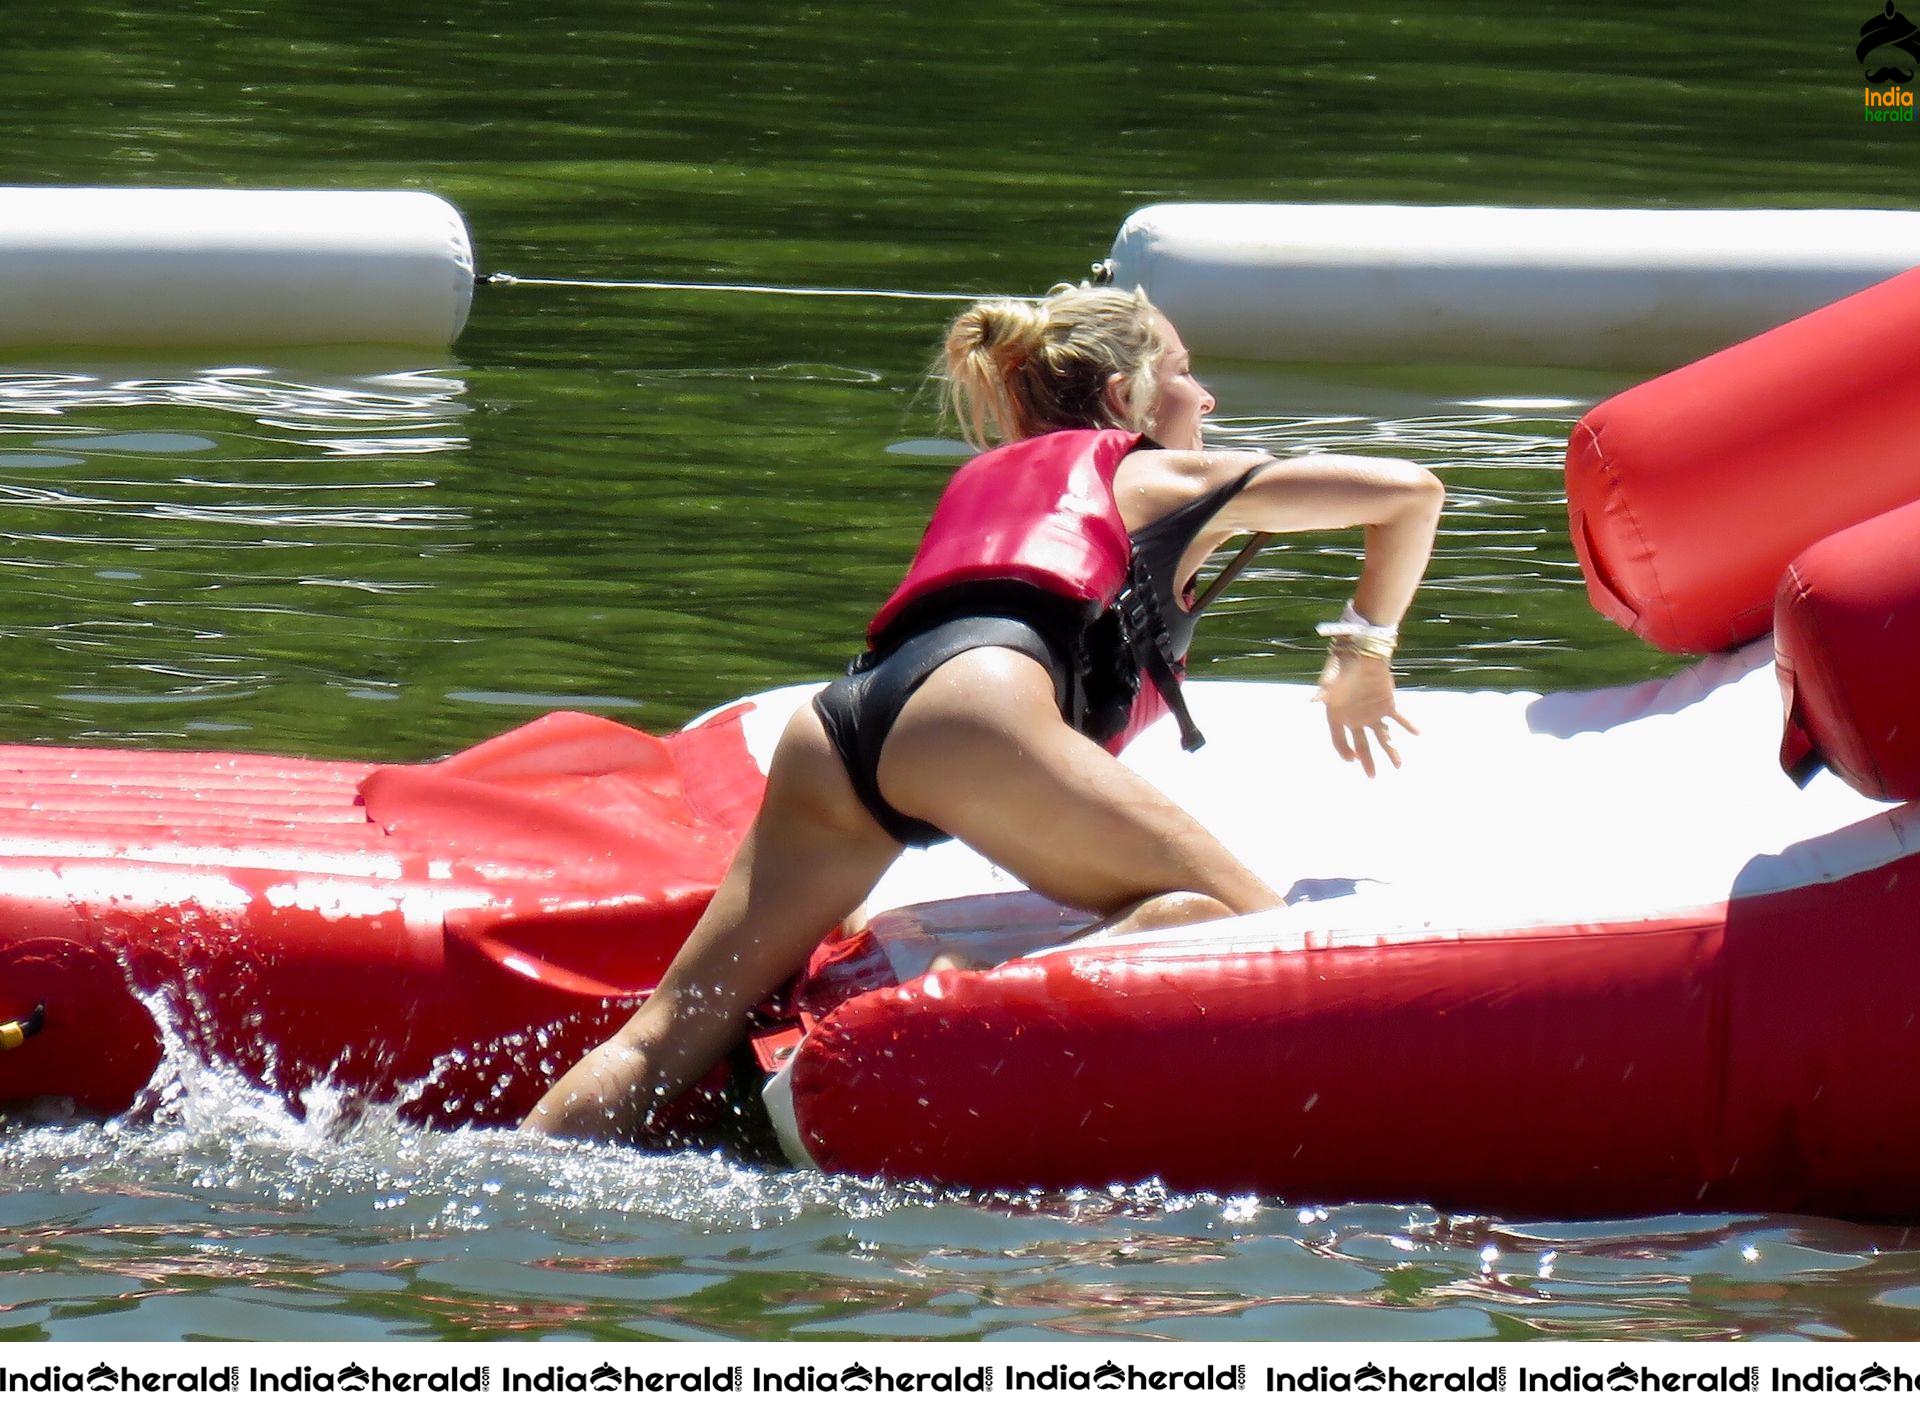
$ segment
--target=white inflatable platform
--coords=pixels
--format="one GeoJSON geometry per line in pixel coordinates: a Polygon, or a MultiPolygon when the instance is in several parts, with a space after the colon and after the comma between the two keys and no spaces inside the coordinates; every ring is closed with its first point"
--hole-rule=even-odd
{"type": "MultiPolygon", "coordinates": [[[[1770,638],[1657,679],[1624,686],[1550,693],[1403,687],[1399,703],[1422,733],[1395,737],[1406,766],[1370,778],[1334,754],[1312,685],[1192,680],[1186,693],[1209,744],[1187,755],[1170,720],[1159,721],[1126,749],[1124,761],[1179,803],[1289,899],[1286,913],[1203,924],[1177,934],[1284,944],[1284,938],[1326,933],[1483,935],[1560,923],[1642,922],[1739,897],[1805,887],[1862,872],[1912,852],[1917,805],[1891,810],[1823,772],[1802,790],[1777,768],[1781,703],[1770,638]]],[[[1012,911],[937,909],[930,927],[874,927],[902,979],[921,974],[937,941],[996,963],[1056,941],[1035,917],[1059,910],[1045,903],[1012,911]]],[[[905,853],[868,897],[869,915],[1022,890],[1019,882],[958,841],[905,853]]],[[[819,688],[808,685],[764,694],[744,722],[747,744],[764,771],[787,721],[819,688]]]]}
{"type": "Polygon", "coordinates": [[[1447,363],[1662,369],[1697,358],[1920,265],[1920,211],[1584,209],[1287,204],[1165,204],[1139,210],[1126,220],[1111,251],[1115,284],[1143,288],[1180,328],[1188,346],[1205,355],[1283,362],[1447,363]]]}
{"type": "Polygon", "coordinates": [[[470,310],[475,260],[468,232],[459,212],[441,198],[423,192],[200,190],[0,187],[0,347],[272,347],[377,344],[443,349],[457,337],[470,310]]]}

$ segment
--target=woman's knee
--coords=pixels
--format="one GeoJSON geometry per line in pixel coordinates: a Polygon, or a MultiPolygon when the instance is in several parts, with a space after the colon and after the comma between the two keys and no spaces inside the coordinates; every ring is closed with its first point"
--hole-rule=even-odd
{"type": "Polygon", "coordinates": [[[1215,920],[1242,914],[1245,909],[1238,909],[1222,898],[1200,891],[1186,891],[1163,894],[1151,900],[1170,920],[1168,924],[1177,924],[1215,920]]]}
{"type": "Polygon", "coordinates": [[[1122,909],[1115,915],[1106,929],[1116,934],[1132,931],[1156,930],[1222,919],[1239,914],[1235,908],[1222,899],[1202,891],[1183,890],[1158,893],[1122,909]]]}

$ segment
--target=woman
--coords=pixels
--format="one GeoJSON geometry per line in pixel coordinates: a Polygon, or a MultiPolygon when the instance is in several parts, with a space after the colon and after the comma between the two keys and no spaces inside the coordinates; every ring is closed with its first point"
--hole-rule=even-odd
{"type": "Polygon", "coordinates": [[[902,849],[954,835],[1046,897],[1105,916],[1114,931],[1276,908],[1284,901],[1183,810],[1108,753],[1167,704],[1197,744],[1173,677],[1198,612],[1190,588],[1208,556],[1234,535],[1366,527],[1366,561],[1321,680],[1334,750],[1372,775],[1374,746],[1398,767],[1390,648],[1429,557],[1443,493],[1435,477],[1408,462],[1328,455],[1279,460],[1257,451],[1205,451],[1200,426],[1215,401],[1194,377],[1179,335],[1140,293],[1063,285],[1040,304],[987,301],[958,316],[945,343],[949,403],[976,445],[1000,444],[956,473],[904,585],[874,621],[869,654],[788,725],[771,762],[763,808],[712,902],[654,992],[618,1034],[576,1064],[538,1104],[524,1126],[562,1136],[628,1136],[738,1043],[748,1010],[798,969],[813,946],[861,902],[902,849]]]}

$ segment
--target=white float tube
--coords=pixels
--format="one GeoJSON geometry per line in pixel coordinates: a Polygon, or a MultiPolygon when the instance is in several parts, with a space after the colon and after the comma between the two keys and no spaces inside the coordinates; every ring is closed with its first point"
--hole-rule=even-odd
{"type": "Polygon", "coordinates": [[[1126,220],[1111,250],[1115,284],[1144,288],[1198,353],[1286,362],[1445,362],[1645,369],[1669,367],[1715,351],[1920,264],[1920,210],[1642,210],[1287,204],[1165,204],[1141,209],[1126,220]]]}
{"type": "Polygon", "coordinates": [[[474,263],[468,232],[459,212],[438,196],[417,192],[195,190],[0,187],[0,347],[81,346],[110,347],[219,346],[282,347],[331,344],[386,344],[445,348],[462,330],[472,299],[474,263]]]}

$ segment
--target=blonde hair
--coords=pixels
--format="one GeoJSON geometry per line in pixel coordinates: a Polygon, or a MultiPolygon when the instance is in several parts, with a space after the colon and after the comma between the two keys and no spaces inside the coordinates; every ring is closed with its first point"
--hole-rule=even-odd
{"type": "Polygon", "coordinates": [[[973,305],[952,321],[945,340],[942,407],[976,449],[1056,430],[1111,427],[1144,432],[1157,395],[1157,365],[1165,347],[1153,306],[1142,291],[1062,284],[1040,301],[988,300],[973,305]],[[1108,379],[1117,372],[1127,381],[1124,405],[1117,413],[1106,395],[1108,379]]]}

